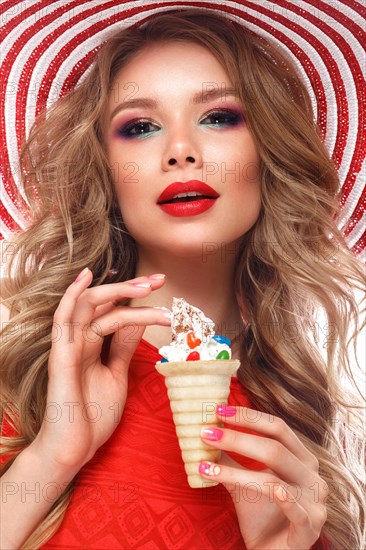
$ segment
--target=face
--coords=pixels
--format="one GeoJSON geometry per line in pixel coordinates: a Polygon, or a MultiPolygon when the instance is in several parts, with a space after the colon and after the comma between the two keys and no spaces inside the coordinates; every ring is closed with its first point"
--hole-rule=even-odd
{"type": "Polygon", "coordinates": [[[108,118],[105,133],[107,153],[113,174],[120,208],[128,231],[135,239],[140,250],[186,257],[201,256],[204,246],[224,246],[233,244],[255,224],[260,211],[259,159],[253,139],[246,123],[243,107],[236,96],[232,83],[222,66],[208,49],[194,43],[171,42],[151,46],[139,52],[118,74],[110,95],[108,118]]]}

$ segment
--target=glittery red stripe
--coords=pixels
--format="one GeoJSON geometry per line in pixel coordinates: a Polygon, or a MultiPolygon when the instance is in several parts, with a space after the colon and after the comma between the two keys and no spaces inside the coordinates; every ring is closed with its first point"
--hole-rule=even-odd
{"type": "MultiPolygon", "coordinates": [[[[364,187],[361,195],[358,201],[349,217],[349,221],[346,227],[343,231],[346,237],[348,236],[354,228],[356,224],[360,221],[365,210],[365,199],[364,197],[366,189],[364,187]]],[[[352,189],[355,183],[356,179],[356,174],[351,172],[350,171],[342,188],[344,187],[352,189]]],[[[366,140],[362,139],[362,147],[357,155],[354,152],[354,156],[356,156],[357,163],[361,166],[363,161],[365,157],[365,141],[366,140]]]]}
{"type": "MultiPolygon", "coordinates": [[[[285,44],[300,62],[316,94],[318,106],[318,123],[324,138],[327,118],[327,109],[325,92],[322,80],[312,61],[304,51],[296,43],[280,30],[251,15],[244,11],[234,10],[246,20],[265,30],[281,43],[285,44]]],[[[290,22],[280,14],[276,14],[272,11],[266,8],[243,0],[242,4],[259,12],[281,23],[286,27],[291,27],[290,22]]],[[[315,38],[296,24],[292,24],[292,30],[304,38],[315,38]]],[[[310,44],[312,40],[307,40],[310,44]]],[[[280,2],[275,3],[280,5],[280,2]]]]}
{"type": "Polygon", "coordinates": [[[366,18],[366,9],[364,5],[354,0],[338,0],[338,2],[342,1],[341,2],[349,7],[361,15],[365,18],[366,18]]]}
{"type": "MultiPolygon", "coordinates": [[[[366,106],[366,90],[364,77],[359,63],[352,49],[344,38],[336,31],[320,20],[317,24],[323,31],[327,33],[340,48],[345,55],[346,60],[354,79],[355,86],[358,103],[358,109],[359,115],[357,136],[355,145],[347,176],[340,192],[341,205],[344,205],[353,187],[356,180],[355,174],[360,172],[366,152],[366,148],[365,129],[363,123],[365,104],[366,106]]],[[[321,3],[321,9],[340,23],[352,32],[361,45],[366,43],[366,33],[347,16],[325,3],[321,3]]],[[[364,211],[364,205],[359,202],[353,213],[356,219],[360,219],[364,211]],[[359,211],[360,207],[363,210],[359,211]]],[[[304,0],[308,3],[319,9],[319,3],[315,0],[304,0]]],[[[348,228],[345,234],[348,235],[350,231],[348,228]]]]}
{"type": "MultiPolygon", "coordinates": [[[[77,83],[85,71],[85,67],[88,67],[92,61],[98,48],[86,54],[85,57],[81,58],[77,65],[73,67],[64,82],[60,95],[64,95],[71,89],[77,85],[77,83]]],[[[151,3],[149,6],[132,9],[128,10],[128,17],[131,17],[131,15],[140,14],[144,11],[150,10],[163,5],[151,3]]],[[[208,5],[206,3],[198,2],[186,2],[183,4],[186,8],[189,5],[197,7],[206,6],[208,5]]],[[[112,23],[116,23],[119,21],[123,21],[126,17],[126,11],[113,18],[115,19],[112,23]]],[[[138,24],[140,24],[154,17],[155,14],[140,18],[138,24]]],[[[164,6],[177,7],[176,3],[173,2],[164,4],[164,6]]],[[[106,24],[105,26],[102,21],[103,27],[98,28],[99,32],[111,23],[106,24]]]]}
{"type": "MultiPolygon", "coordinates": [[[[19,54],[30,38],[41,28],[49,24],[68,11],[75,8],[80,8],[83,4],[87,4],[90,0],[77,0],[70,3],[65,4],[44,16],[40,16],[35,23],[26,29],[14,42],[10,50],[0,66],[0,81],[5,91],[11,69],[19,54]]],[[[33,62],[33,69],[39,58],[36,53],[42,54],[45,50],[41,43],[31,54],[20,79],[21,86],[18,91],[16,99],[16,126],[15,130],[18,144],[18,149],[25,134],[26,97],[29,92],[29,84],[32,71],[28,71],[30,58],[33,62]]],[[[0,151],[0,164],[9,175],[4,181],[4,188],[16,208],[21,212],[27,212],[28,206],[22,198],[18,198],[16,185],[11,175],[9,155],[7,150],[4,146],[0,151]]],[[[2,27],[0,36],[3,37],[17,27],[21,28],[22,22],[28,17],[41,13],[46,8],[50,8],[49,0],[43,0],[25,9],[23,2],[19,2],[21,9],[20,13],[16,15],[6,24],[2,27]]],[[[5,105],[2,100],[0,107],[0,135],[6,135],[4,109],[5,105]]],[[[85,10],[76,16],[77,19],[83,20],[87,14],[100,12],[101,4],[91,9],[85,10]]],[[[127,17],[132,10],[126,10],[119,13],[120,19],[127,17]]],[[[101,7],[116,7],[116,3],[112,0],[101,7]]],[[[7,213],[7,220],[13,220],[14,229],[19,227],[11,215],[7,213]]],[[[17,2],[8,2],[5,7],[14,7],[17,2]]],[[[111,22],[104,19],[101,26],[107,26],[111,22]]],[[[69,28],[68,21],[61,28],[69,28]]],[[[55,36],[57,29],[48,36],[55,36]]],[[[126,3],[129,0],[123,0],[119,5],[126,3]]],[[[150,5],[144,9],[150,9],[154,5],[150,5]]],[[[135,9],[134,14],[142,10],[135,9]]],[[[43,46],[47,43],[45,39],[43,46]]]]}
{"type": "Polygon", "coordinates": [[[61,96],[65,95],[67,92],[76,87],[80,78],[84,73],[85,67],[89,67],[93,60],[95,56],[96,52],[99,48],[95,48],[95,49],[89,52],[73,67],[63,83],[60,95],[61,96]]]}
{"type": "MultiPolygon", "coordinates": [[[[26,106],[23,98],[27,96],[33,71],[39,59],[52,43],[61,35],[75,24],[81,21],[86,17],[99,12],[101,7],[96,6],[92,9],[88,9],[71,18],[66,22],[58,26],[33,50],[26,63],[23,69],[20,79],[22,83],[22,89],[18,91],[16,103],[17,117],[17,122],[19,125],[19,131],[17,132],[18,142],[19,144],[25,134],[25,126],[26,106]]],[[[57,18],[67,11],[64,6],[61,9],[40,18],[38,22],[30,27],[33,33],[54,21],[57,13],[57,18]]],[[[41,107],[44,107],[47,99],[53,78],[47,82],[47,89],[43,90],[42,84],[37,97],[37,106],[36,113],[38,114],[41,109],[38,102],[42,102],[41,107]]],[[[51,67],[52,73],[56,74],[59,67],[58,58],[60,58],[60,52],[58,52],[46,72],[47,75],[51,67]]],[[[67,52],[66,56],[61,58],[62,61],[70,54],[71,50],[68,43],[61,51],[65,48],[67,52]]],[[[81,3],[87,2],[87,0],[82,0],[81,3]]],[[[70,9],[74,5],[68,5],[70,9]]],[[[113,1],[109,3],[113,5],[113,1]]]]}
{"type": "MultiPolygon", "coordinates": [[[[279,30],[242,10],[241,7],[248,7],[265,14],[296,32],[317,49],[329,71],[333,83],[338,107],[342,108],[341,99],[347,99],[339,70],[330,54],[317,38],[304,29],[280,14],[275,14],[270,10],[249,1],[242,1],[239,9],[233,8],[225,4],[212,6],[217,10],[233,14],[262,28],[284,43],[296,55],[303,67],[316,93],[319,104],[319,123],[322,128],[326,129],[326,107],[324,89],[320,77],[311,61],[299,47],[279,30]],[[320,44],[322,53],[319,49],[320,44]]],[[[51,83],[60,65],[74,47],[87,37],[99,31],[112,23],[137,13],[156,8],[160,9],[178,7],[174,1],[163,4],[152,3],[147,6],[122,11],[109,18],[99,22],[81,33],[60,50],[44,76],[40,93],[37,98],[37,111],[48,98],[51,83]]],[[[61,14],[75,8],[85,10],[60,27],[70,28],[70,22],[79,17],[83,19],[92,12],[104,11],[111,5],[117,7],[125,4],[127,0],[120,2],[109,2],[90,9],[81,8],[83,4],[87,4],[88,0],[75,0],[42,17],[14,42],[12,55],[8,55],[6,61],[0,68],[0,78],[6,85],[12,63],[32,32],[52,21],[61,14]],[[6,80],[2,79],[1,71],[5,72],[6,80]]],[[[319,19],[296,6],[283,0],[272,3],[286,8],[311,21],[329,35],[333,41],[341,46],[342,51],[347,53],[346,60],[355,79],[355,67],[360,67],[351,49],[341,35],[319,19]]],[[[19,141],[25,130],[25,98],[29,90],[31,71],[23,70],[25,81],[20,83],[21,88],[17,96],[16,133],[19,141]]],[[[342,192],[342,200],[345,201],[355,181],[355,172],[359,171],[362,161],[360,153],[366,149],[361,130],[357,136],[357,142],[350,167],[349,174],[342,192]]],[[[24,18],[50,6],[49,0],[43,0],[25,9],[4,25],[1,31],[4,35],[20,24],[24,18]]],[[[361,43],[363,30],[343,14],[332,6],[322,3],[321,10],[329,14],[348,28],[361,43]]],[[[93,56],[93,52],[88,52],[84,58],[72,69],[63,85],[62,93],[75,84],[85,70],[84,61],[88,64],[93,56]]],[[[343,155],[342,141],[348,130],[348,113],[346,107],[342,113],[346,115],[344,125],[339,124],[334,155],[339,164],[343,155]]],[[[347,228],[348,234],[361,217],[365,205],[359,200],[354,212],[354,218],[347,228]]],[[[366,13],[359,3],[351,0],[341,2],[359,13],[366,13]]],[[[12,1],[2,2],[2,13],[18,4],[21,8],[28,3],[12,1]]],[[[201,2],[184,2],[178,6],[210,7],[211,3],[201,2]]],[[[4,184],[11,198],[15,188],[14,183],[8,177],[4,184]]],[[[36,51],[41,56],[41,49],[36,48],[30,57],[33,65],[32,70],[37,62],[36,51]]],[[[2,166],[9,166],[9,159],[6,151],[3,155],[0,150],[0,158],[5,161],[2,166]]],[[[319,8],[319,2],[314,0],[305,0],[309,4],[319,8]]],[[[3,130],[3,110],[0,110],[0,131],[3,130]]],[[[358,101],[361,109],[363,98],[357,89],[358,101]]],[[[13,200],[14,204],[22,211],[24,207],[19,208],[19,201],[13,200]]],[[[48,36],[56,37],[57,29],[48,36]]],[[[11,216],[6,212],[7,221],[12,220],[11,216]]],[[[339,116],[343,114],[338,110],[339,116]]]]}
{"type": "Polygon", "coordinates": [[[366,230],[361,237],[355,244],[352,248],[352,249],[357,255],[359,254],[365,249],[366,245],[366,230]]]}
{"type": "MultiPolygon", "coordinates": [[[[49,7],[49,0],[42,0],[27,7],[25,2],[21,2],[18,0],[18,2],[8,2],[11,4],[10,8],[19,3],[20,10],[18,14],[13,16],[6,24],[0,27],[0,41],[1,41],[16,28],[21,28],[23,21],[30,16],[38,13],[45,8],[49,7]]],[[[2,10],[5,14],[5,5],[2,10]]],[[[66,6],[61,9],[65,10],[66,6]]]]}
{"type": "MultiPolygon", "coordinates": [[[[120,19],[120,14],[118,14],[102,20],[86,28],[80,32],[59,50],[55,56],[52,63],[44,74],[40,88],[40,92],[37,97],[37,104],[36,113],[38,114],[46,103],[53,82],[61,65],[64,61],[76,47],[90,37],[116,22],[120,19]]],[[[74,17],[64,24],[59,26],[52,34],[52,39],[54,40],[66,31],[87,17],[95,14],[100,11],[100,7],[97,6],[92,9],[86,11],[74,17]]],[[[116,6],[113,0],[103,6],[106,9],[116,6]]],[[[40,45],[41,53],[47,49],[47,44],[40,45]]],[[[84,73],[86,68],[80,64],[79,72],[84,73]]],[[[35,58],[30,66],[32,71],[37,61],[35,58]]],[[[139,10],[134,10],[137,14],[139,10]]]]}
{"type": "MultiPolygon", "coordinates": [[[[295,22],[290,21],[283,16],[257,4],[256,10],[261,13],[284,25],[307,41],[318,53],[322,59],[328,71],[333,86],[337,104],[337,111],[338,129],[336,141],[334,149],[334,156],[339,166],[343,155],[345,143],[345,137],[348,131],[348,109],[346,104],[342,100],[346,93],[341,75],[337,65],[333,58],[318,38],[314,36],[306,29],[295,22]]],[[[287,37],[281,33],[280,40],[292,50],[303,64],[305,71],[306,67],[303,62],[303,51],[287,37]]],[[[299,10],[295,5],[283,0],[277,0],[276,5],[283,7],[295,13],[300,13],[304,19],[311,20],[312,16],[303,10],[299,10]]],[[[310,78],[319,103],[318,89],[311,78],[310,78]]],[[[273,35],[277,37],[278,33],[277,29],[274,29],[273,35]]],[[[250,2],[244,1],[245,5],[250,6],[250,2]]],[[[322,120],[318,122],[322,125],[322,120]]],[[[312,66],[314,64],[309,60],[312,66]]],[[[317,24],[319,20],[315,20],[317,24]]],[[[321,102],[320,107],[322,108],[321,102]]]]}
{"type": "Polygon", "coordinates": [[[346,235],[350,234],[353,229],[354,229],[356,225],[361,219],[365,210],[366,206],[366,187],[364,187],[364,188],[355,207],[351,217],[347,225],[347,229],[345,233],[346,235]]]}
{"type": "MultiPolygon", "coordinates": [[[[21,229],[7,210],[5,206],[1,201],[0,204],[0,217],[6,227],[11,231],[18,231],[21,229]]],[[[2,234],[0,234],[0,239],[4,238],[2,234]]]]}
{"type": "MultiPolygon", "coordinates": [[[[341,43],[348,56],[352,59],[353,63],[348,62],[351,71],[356,81],[356,92],[358,97],[359,115],[359,124],[355,148],[351,161],[347,178],[340,192],[341,205],[344,205],[356,179],[354,174],[359,172],[364,158],[364,132],[362,126],[362,114],[366,100],[363,76],[359,64],[352,51],[342,36],[328,25],[324,23],[295,5],[283,0],[279,0],[275,3],[291,10],[316,25],[336,43],[341,43]]],[[[293,30],[297,29],[300,36],[307,38],[309,43],[313,45],[321,56],[329,72],[333,85],[337,103],[337,109],[338,129],[333,154],[334,160],[339,168],[343,155],[349,128],[348,111],[348,106],[342,99],[347,98],[342,77],[336,63],[328,51],[317,38],[312,36],[306,29],[299,28],[298,24],[289,22],[288,26],[293,30]]],[[[272,15],[273,19],[285,24],[286,20],[282,15],[276,14],[260,6],[256,6],[257,11],[267,15],[272,15]]],[[[360,201],[351,216],[359,220],[365,210],[360,201]]],[[[345,236],[350,235],[350,224],[345,231],[345,236]]],[[[317,88],[312,84],[317,93],[317,99],[320,100],[317,88]]],[[[282,34],[280,38],[282,42],[287,43],[282,34]]],[[[249,7],[250,2],[243,2],[249,7]]],[[[277,37],[277,31],[272,34],[277,37]]]]}
{"type": "MultiPolygon", "coordinates": [[[[0,65],[0,81],[5,91],[8,82],[10,71],[20,52],[27,42],[38,28],[42,28],[40,21],[52,21],[56,13],[61,14],[67,11],[69,4],[61,7],[44,17],[40,19],[33,25],[27,28],[14,42],[12,47],[0,65]]],[[[49,7],[49,0],[44,0],[24,9],[24,2],[20,2],[21,9],[20,13],[13,18],[6,24],[2,27],[0,36],[3,41],[5,32],[7,34],[17,27],[21,27],[23,21],[28,17],[37,13],[45,8],[49,7]]],[[[24,135],[24,128],[20,126],[20,122],[22,111],[25,107],[25,100],[28,90],[21,87],[18,92],[16,103],[16,126],[15,130],[19,147],[24,135]],[[20,104],[21,109],[18,110],[20,104]]],[[[26,212],[28,208],[24,200],[16,194],[16,185],[12,177],[10,176],[4,180],[4,188],[16,207],[21,212],[26,212]]],[[[0,163],[10,175],[10,162],[8,152],[6,147],[2,147],[0,151],[0,163]]],[[[2,101],[0,108],[0,135],[6,136],[5,117],[4,112],[5,102],[2,101]]],[[[12,4],[12,8],[16,4],[12,4]]]]}
{"type": "MultiPolygon", "coordinates": [[[[366,41],[366,33],[363,28],[356,23],[349,17],[339,9],[337,10],[333,5],[329,5],[325,1],[320,4],[318,0],[302,0],[312,6],[313,6],[317,9],[327,14],[340,23],[344,27],[351,32],[360,43],[361,47],[366,41]]],[[[341,8],[340,4],[344,4],[347,3],[343,0],[338,0],[337,4],[341,8]]],[[[335,31],[332,29],[333,33],[338,31],[335,31]]],[[[366,16],[366,10],[364,10],[364,11],[366,16]]]]}

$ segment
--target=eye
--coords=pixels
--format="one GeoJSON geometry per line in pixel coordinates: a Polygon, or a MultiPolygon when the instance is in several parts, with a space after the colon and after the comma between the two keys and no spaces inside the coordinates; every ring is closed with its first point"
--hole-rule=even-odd
{"type": "Polygon", "coordinates": [[[141,137],[145,137],[150,134],[160,130],[159,126],[147,120],[138,119],[138,120],[131,121],[121,127],[117,130],[117,134],[125,139],[129,139],[141,137]]]}
{"type": "Polygon", "coordinates": [[[236,126],[244,122],[244,117],[240,112],[228,110],[216,110],[209,113],[205,114],[203,119],[199,122],[204,125],[208,125],[217,127],[221,127],[236,126]]]}

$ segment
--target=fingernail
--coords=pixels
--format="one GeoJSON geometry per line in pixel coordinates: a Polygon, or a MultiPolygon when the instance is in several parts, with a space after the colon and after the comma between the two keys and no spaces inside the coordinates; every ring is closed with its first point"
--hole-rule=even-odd
{"type": "Polygon", "coordinates": [[[223,431],[221,429],[215,428],[202,428],[201,432],[201,436],[205,439],[212,441],[220,441],[223,435],[223,431]]]}
{"type": "Polygon", "coordinates": [[[89,271],[89,269],[88,268],[84,268],[79,274],[77,277],[74,282],[78,282],[84,278],[89,271]]]}
{"type": "Polygon", "coordinates": [[[149,275],[148,278],[150,279],[157,280],[161,280],[165,278],[167,276],[164,274],[152,274],[154,275],[149,275]]]}
{"type": "Polygon", "coordinates": [[[235,416],[236,412],[236,408],[231,406],[225,405],[218,405],[216,408],[216,413],[220,415],[229,417],[234,416],[235,416]]]}
{"type": "Polygon", "coordinates": [[[149,283],[132,283],[133,286],[144,288],[151,288],[151,284],[149,283]]]}
{"type": "Polygon", "coordinates": [[[171,323],[172,315],[172,313],[168,308],[164,307],[154,306],[154,310],[155,309],[162,311],[164,317],[168,319],[171,323]]]}
{"type": "Polygon", "coordinates": [[[200,474],[211,475],[217,475],[220,473],[221,469],[218,465],[210,462],[201,462],[199,465],[199,472],[200,474]]]}

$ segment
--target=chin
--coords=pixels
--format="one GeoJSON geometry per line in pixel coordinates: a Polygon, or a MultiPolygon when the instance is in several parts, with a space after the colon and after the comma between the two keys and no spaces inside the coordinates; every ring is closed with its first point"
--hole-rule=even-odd
{"type": "Polygon", "coordinates": [[[188,259],[194,259],[197,261],[201,261],[203,254],[204,243],[200,242],[192,243],[194,242],[179,242],[175,241],[175,242],[169,244],[169,246],[165,247],[158,248],[157,253],[161,252],[162,254],[171,256],[173,258],[188,259]]]}
{"type": "Polygon", "coordinates": [[[216,235],[198,239],[193,239],[187,231],[186,236],[177,238],[172,236],[169,240],[162,242],[157,240],[154,242],[143,240],[137,241],[142,250],[151,251],[156,256],[169,257],[179,259],[193,260],[206,264],[209,262],[217,262],[224,263],[232,260],[238,250],[239,243],[241,242],[242,235],[231,240],[220,239],[216,235]]]}

